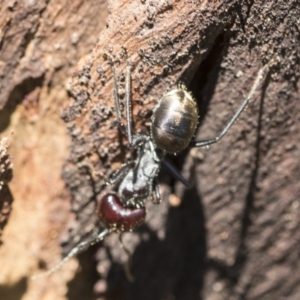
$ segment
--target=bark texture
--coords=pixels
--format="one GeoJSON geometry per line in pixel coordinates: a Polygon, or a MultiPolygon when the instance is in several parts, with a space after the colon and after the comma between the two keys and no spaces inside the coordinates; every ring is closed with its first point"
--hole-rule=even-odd
{"type": "Polygon", "coordinates": [[[0,128],[4,135],[14,132],[10,139],[10,153],[14,166],[14,173],[7,196],[0,199],[0,225],[3,230],[0,252],[0,299],[13,299],[192,299],[298,299],[300,291],[299,251],[300,247],[300,223],[299,108],[300,9],[296,0],[282,1],[170,1],[126,0],[109,2],[107,7],[104,1],[7,1],[0,7],[0,128]],[[273,58],[277,62],[264,79],[252,102],[223,140],[208,149],[192,149],[168,158],[195,184],[187,190],[163,169],[158,177],[164,202],[158,206],[148,203],[146,223],[135,232],[124,235],[124,244],[133,252],[131,270],[135,278],[133,284],[127,281],[123,268],[127,258],[118,243],[118,235],[112,234],[101,244],[91,247],[51,276],[35,281],[28,279],[34,274],[50,268],[79,241],[90,238],[100,230],[95,211],[99,197],[116,186],[106,186],[100,177],[91,176],[87,164],[104,176],[108,176],[124,162],[136,156],[128,147],[126,139],[117,126],[114,108],[111,60],[116,68],[122,109],[124,105],[124,77],[127,61],[132,67],[132,89],[134,128],[137,132],[149,133],[151,112],[161,96],[180,81],[188,85],[198,103],[200,116],[196,139],[210,138],[219,134],[250,89],[259,69],[273,58]]]}

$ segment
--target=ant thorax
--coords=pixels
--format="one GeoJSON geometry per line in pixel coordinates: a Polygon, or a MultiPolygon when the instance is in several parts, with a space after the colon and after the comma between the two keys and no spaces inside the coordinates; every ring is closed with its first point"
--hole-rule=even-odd
{"type": "Polygon", "coordinates": [[[158,155],[157,151],[154,147],[152,141],[149,140],[142,145],[138,150],[138,156],[133,167],[129,171],[121,182],[118,191],[118,195],[121,195],[121,200],[125,207],[140,207],[144,206],[146,201],[152,198],[153,186],[154,179],[156,178],[161,164],[161,159],[158,155]]]}

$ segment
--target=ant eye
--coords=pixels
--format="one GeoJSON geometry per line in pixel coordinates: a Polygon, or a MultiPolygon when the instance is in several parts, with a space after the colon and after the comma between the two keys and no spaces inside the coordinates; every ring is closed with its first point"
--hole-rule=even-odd
{"type": "Polygon", "coordinates": [[[98,216],[101,222],[108,228],[115,229],[119,231],[131,231],[142,223],[144,222],[146,213],[145,207],[138,208],[134,208],[124,207],[124,206],[120,199],[116,194],[112,193],[107,193],[109,194],[104,195],[99,204],[98,211],[98,216]]]}

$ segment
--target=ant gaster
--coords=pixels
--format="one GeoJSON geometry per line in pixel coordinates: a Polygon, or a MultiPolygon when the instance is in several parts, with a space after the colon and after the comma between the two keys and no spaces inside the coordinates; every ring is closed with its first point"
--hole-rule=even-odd
{"type": "Polygon", "coordinates": [[[161,197],[156,178],[162,162],[173,175],[185,185],[189,187],[189,182],[169,163],[164,158],[166,153],[174,154],[188,147],[206,147],[219,141],[228,131],[247,106],[263,77],[270,67],[271,62],[260,69],[250,91],[231,119],[218,136],[214,138],[200,141],[192,141],[198,123],[198,112],[196,102],[183,84],[166,93],[157,104],[153,112],[150,135],[138,134],[132,131],[131,98],[131,66],[127,61],[125,89],[126,127],[121,120],[121,112],[118,93],[117,78],[114,65],[112,62],[113,80],[114,85],[113,91],[117,121],[120,127],[127,137],[129,146],[137,150],[137,158],[125,164],[105,182],[110,185],[119,183],[118,192],[105,194],[100,201],[98,207],[98,217],[100,221],[106,228],[91,240],[82,242],[72,249],[70,253],[57,265],[43,274],[34,276],[35,278],[50,275],[58,269],[71,258],[93,245],[103,240],[105,236],[113,232],[120,233],[133,230],[144,222],[146,215],[145,202],[150,199],[155,203],[160,203],[161,197]]]}

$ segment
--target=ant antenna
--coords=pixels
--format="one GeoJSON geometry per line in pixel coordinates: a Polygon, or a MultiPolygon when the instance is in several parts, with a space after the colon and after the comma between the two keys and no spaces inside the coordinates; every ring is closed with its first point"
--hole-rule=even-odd
{"type": "Polygon", "coordinates": [[[132,257],[132,253],[126,247],[123,243],[122,238],[122,232],[119,236],[119,242],[121,247],[126,254],[128,258],[127,262],[124,265],[124,269],[126,277],[129,282],[134,282],[135,280],[134,276],[133,276],[130,268],[131,266],[132,257]]]}
{"type": "Polygon", "coordinates": [[[89,241],[86,241],[82,242],[73,248],[66,257],[63,258],[59,263],[49,270],[43,273],[35,275],[31,277],[32,280],[41,279],[39,278],[47,277],[52,274],[58,270],[67,262],[73,257],[82,252],[91,246],[103,240],[105,236],[106,236],[111,233],[111,230],[107,229],[105,229],[105,230],[101,232],[93,239],[89,241]]]}

